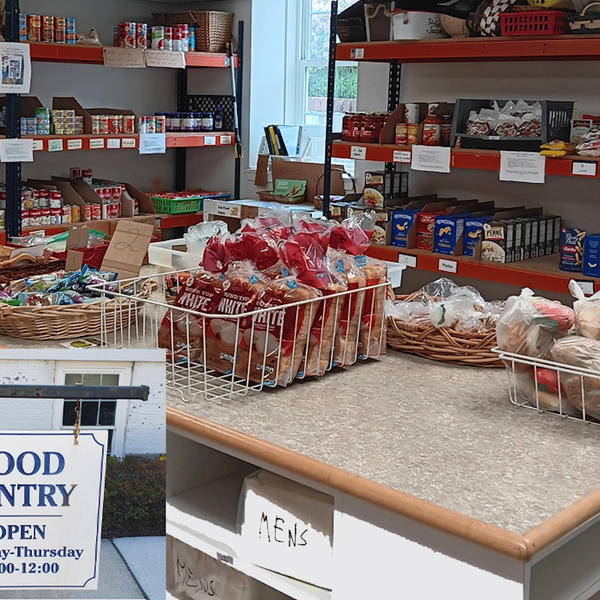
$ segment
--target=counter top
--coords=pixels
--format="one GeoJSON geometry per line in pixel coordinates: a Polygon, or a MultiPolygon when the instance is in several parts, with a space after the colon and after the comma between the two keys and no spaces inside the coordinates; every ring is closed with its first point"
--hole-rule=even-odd
{"type": "Polygon", "coordinates": [[[402,493],[426,501],[522,537],[585,497],[585,514],[600,512],[600,427],[512,406],[508,398],[508,381],[505,369],[484,369],[450,366],[391,351],[386,358],[329,373],[326,377],[296,383],[285,389],[266,390],[230,400],[210,401],[169,392],[169,404],[214,425],[252,437],[402,493]]]}

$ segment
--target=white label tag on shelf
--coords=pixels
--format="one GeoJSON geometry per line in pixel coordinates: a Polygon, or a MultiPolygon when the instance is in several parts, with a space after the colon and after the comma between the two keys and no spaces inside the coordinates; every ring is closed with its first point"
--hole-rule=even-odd
{"type": "Polygon", "coordinates": [[[166,134],[147,134],[141,133],[139,137],[140,141],[139,150],[139,154],[161,154],[166,153],[166,134]]]}
{"type": "Polygon", "coordinates": [[[205,214],[210,214],[219,216],[236,217],[240,217],[241,211],[241,207],[237,204],[218,202],[210,201],[212,202],[205,202],[204,209],[205,214]]]}
{"type": "Polygon", "coordinates": [[[48,140],[48,151],[50,152],[54,152],[63,151],[63,140],[61,139],[52,139],[48,140]]]}
{"type": "Polygon", "coordinates": [[[122,141],[122,148],[135,148],[136,146],[136,139],[134,138],[123,138],[122,141]]]}
{"type": "Polygon", "coordinates": [[[394,151],[393,154],[393,162],[410,164],[411,162],[412,155],[410,151],[394,151]]]}
{"type": "Polygon", "coordinates": [[[232,136],[227,135],[223,135],[221,136],[220,137],[220,145],[230,145],[232,142],[232,136]]]}
{"type": "Polygon", "coordinates": [[[442,272],[457,273],[457,268],[458,262],[445,259],[440,259],[439,262],[438,270],[442,272]]]}
{"type": "Polygon", "coordinates": [[[33,151],[43,151],[44,147],[44,145],[43,140],[32,140],[33,142],[33,151]]]}
{"type": "Polygon", "coordinates": [[[355,49],[351,49],[351,59],[355,59],[357,60],[364,59],[364,52],[365,54],[364,48],[353,48],[355,49]]]}
{"type": "Polygon", "coordinates": [[[399,254],[398,258],[398,262],[399,264],[403,264],[411,268],[417,268],[417,257],[415,256],[406,255],[402,254],[399,254]]]}
{"type": "Polygon", "coordinates": [[[594,287],[594,282],[590,281],[575,281],[575,282],[580,288],[586,296],[590,296],[594,295],[595,292],[594,287]]]}
{"type": "Polygon", "coordinates": [[[415,145],[412,149],[411,169],[418,171],[444,173],[451,173],[451,149],[448,147],[435,147],[419,145],[415,145]]]}
{"type": "Polygon", "coordinates": [[[29,139],[5,139],[0,142],[0,161],[4,163],[17,162],[33,162],[33,140],[29,139]]]}
{"type": "Polygon", "coordinates": [[[546,157],[534,152],[520,152],[500,151],[501,160],[499,178],[502,181],[509,181],[541,184],[545,183],[545,171],[546,157]]]}
{"type": "Polygon", "coordinates": [[[204,137],[204,145],[207,146],[211,146],[216,145],[216,137],[214,136],[208,136],[204,137]]]}
{"type": "Polygon", "coordinates": [[[67,149],[70,150],[78,150],[82,149],[83,145],[83,140],[81,139],[77,139],[71,140],[71,139],[67,141],[67,149]]]}
{"type": "Polygon", "coordinates": [[[367,153],[367,149],[366,147],[358,146],[352,146],[351,149],[351,159],[364,160],[366,159],[367,153]]]}
{"type": "Polygon", "coordinates": [[[572,174],[575,175],[588,176],[595,177],[597,173],[597,162],[573,162],[572,167],[572,174]]]}
{"type": "Polygon", "coordinates": [[[121,148],[121,139],[119,138],[108,138],[107,141],[107,148],[110,149],[117,149],[121,148]]]}
{"type": "Polygon", "coordinates": [[[103,47],[104,65],[108,67],[131,68],[145,68],[146,66],[143,49],[133,49],[114,47],[103,47]]]}
{"type": "Polygon", "coordinates": [[[168,51],[160,50],[153,50],[149,49],[145,51],[145,63],[147,67],[158,67],[182,69],[186,67],[186,64],[183,52],[168,51]]]}
{"type": "Polygon", "coordinates": [[[96,138],[94,139],[90,139],[90,141],[89,145],[90,149],[104,149],[105,147],[105,142],[104,138],[96,138]]]}

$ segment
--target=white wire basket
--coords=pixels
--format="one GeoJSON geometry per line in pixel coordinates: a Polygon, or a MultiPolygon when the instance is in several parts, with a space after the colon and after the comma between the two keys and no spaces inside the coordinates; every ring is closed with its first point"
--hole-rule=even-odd
{"type": "Polygon", "coordinates": [[[112,292],[116,283],[91,286],[102,296],[102,345],[118,348],[166,348],[168,386],[187,395],[203,395],[205,399],[243,397],[250,392],[291,384],[295,379],[324,375],[334,367],[351,365],[360,359],[376,358],[386,352],[386,322],[384,308],[389,283],[385,280],[377,284],[348,291],[308,299],[238,314],[211,314],[172,305],[184,280],[198,270],[165,273],[119,281],[120,294],[112,292]],[[111,326],[104,313],[104,305],[113,297],[120,297],[120,314],[111,326]],[[131,296],[150,281],[156,291],[146,300],[135,299],[131,296]],[[144,309],[132,316],[141,301],[144,309]]]}
{"type": "MultiPolygon", "coordinates": [[[[548,412],[564,418],[583,421],[592,425],[600,426],[600,420],[589,414],[588,409],[591,403],[585,396],[589,394],[590,380],[600,380],[600,371],[576,367],[556,362],[508,352],[496,348],[492,351],[497,352],[507,367],[509,383],[509,394],[511,403],[518,406],[535,410],[539,412],[548,412]],[[540,391],[538,383],[551,379],[556,393],[548,394],[540,391]],[[565,391],[565,385],[568,381],[570,390],[576,391],[570,402],[565,391]]],[[[591,412],[598,416],[600,409],[596,409],[597,402],[591,412]]]]}

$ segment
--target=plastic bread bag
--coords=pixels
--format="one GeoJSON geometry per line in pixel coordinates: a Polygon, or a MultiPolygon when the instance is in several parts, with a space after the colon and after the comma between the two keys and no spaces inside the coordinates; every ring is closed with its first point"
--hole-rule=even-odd
{"type": "Polygon", "coordinates": [[[580,336],[596,340],[600,340],[600,291],[588,298],[586,298],[580,286],[572,279],[569,284],[569,289],[571,293],[576,300],[574,304],[574,309],[576,320],[576,333],[580,336]]]}
{"type": "Polygon", "coordinates": [[[215,235],[222,236],[228,232],[227,224],[222,221],[205,221],[189,228],[187,232],[183,236],[186,242],[187,252],[201,257],[201,263],[206,246],[211,238],[215,235]]]}
{"type": "Polygon", "coordinates": [[[388,292],[386,285],[380,285],[387,281],[387,266],[385,262],[363,256],[356,259],[365,274],[367,288],[378,285],[379,287],[366,290],[360,328],[359,345],[359,359],[375,358],[386,354],[387,321],[384,310],[388,292]]]}
{"type": "Polygon", "coordinates": [[[525,401],[537,408],[570,415],[579,416],[579,411],[569,402],[564,383],[564,376],[561,374],[559,383],[559,376],[556,370],[540,367],[535,368],[527,366],[525,370],[516,373],[516,381],[517,391],[520,397],[521,401],[525,401]]]}
{"type": "MultiPolygon", "coordinates": [[[[600,341],[578,336],[570,336],[557,342],[552,350],[552,357],[554,361],[567,365],[591,370],[596,372],[600,377],[600,341]]],[[[579,410],[583,412],[585,403],[585,413],[600,420],[600,379],[561,372],[560,376],[569,402],[579,410]]]]}
{"type": "Polygon", "coordinates": [[[402,300],[386,300],[386,317],[405,321],[414,324],[422,325],[430,324],[430,302],[416,301],[409,302],[402,300]]]}
{"type": "Polygon", "coordinates": [[[248,326],[248,318],[238,316],[254,311],[258,296],[267,284],[267,280],[254,266],[250,261],[234,261],[229,267],[223,281],[223,292],[218,305],[215,310],[216,316],[209,320],[209,325],[206,329],[207,342],[206,347],[206,366],[222,374],[231,374],[240,358],[239,351],[243,339],[245,327],[248,326]]]}
{"type": "Polygon", "coordinates": [[[231,236],[228,232],[214,234],[209,240],[204,251],[202,265],[205,270],[214,273],[224,273],[227,269],[229,265],[234,259],[225,243],[231,236]]]}
{"type": "Polygon", "coordinates": [[[283,227],[292,227],[292,217],[289,211],[273,209],[266,212],[252,219],[243,219],[241,223],[240,232],[261,232],[265,230],[276,229],[283,227]]]}
{"type": "Polygon", "coordinates": [[[508,352],[539,358],[549,359],[552,347],[557,340],[568,335],[573,331],[575,322],[575,314],[572,310],[558,302],[535,296],[532,290],[524,288],[519,296],[512,296],[507,300],[504,312],[497,325],[497,336],[499,348],[508,352]]]}
{"type": "Polygon", "coordinates": [[[335,224],[331,221],[320,219],[315,219],[308,217],[305,215],[293,214],[292,217],[294,231],[297,233],[303,233],[312,235],[316,241],[320,244],[324,251],[326,252],[329,246],[331,231],[335,224]]]}
{"type": "Polygon", "coordinates": [[[355,256],[362,255],[366,252],[370,245],[376,221],[376,214],[373,210],[366,213],[354,213],[350,210],[350,216],[338,225],[334,225],[331,231],[329,245],[333,250],[342,250],[348,254],[355,256]]]}
{"type": "Polygon", "coordinates": [[[343,297],[338,323],[334,337],[333,366],[347,366],[355,363],[358,356],[358,349],[361,321],[365,297],[366,276],[359,263],[354,256],[344,253],[340,253],[336,263],[336,269],[345,276],[348,283],[348,291],[354,292],[343,297]]]}
{"type": "Polygon", "coordinates": [[[223,279],[221,275],[203,271],[199,271],[182,284],[172,306],[165,315],[161,323],[158,334],[158,344],[160,348],[165,348],[167,353],[167,362],[174,363],[199,362],[201,358],[208,326],[209,320],[195,313],[215,313],[222,297],[223,291],[223,279]],[[187,310],[176,310],[179,308],[187,310]]]}
{"type": "Polygon", "coordinates": [[[286,386],[294,380],[302,362],[310,330],[317,311],[317,302],[306,302],[297,306],[285,307],[290,304],[318,299],[321,295],[319,291],[301,283],[294,277],[286,277],[265,284],[257,297],[254,310],[260,311],[245,322],[242,338],[238,343],[240,351],[236,367],[236,374],[244,379],[271,387],[278,386],[286,386]]]}

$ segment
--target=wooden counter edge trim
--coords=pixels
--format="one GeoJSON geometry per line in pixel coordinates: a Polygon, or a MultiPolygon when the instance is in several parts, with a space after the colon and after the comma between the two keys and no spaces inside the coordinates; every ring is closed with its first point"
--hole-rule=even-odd
{"type": "Polygon", "coordinates": [[[600,514],[600,488],[599,488],[544,522],[523,536],[529,548],[532,556],[547,548],[555,542],[592,518],[600,514]]]}
{"type": "Polygon", "coordinates": [[[194,435],[198,435],[301,476],[445,532],[489,548],[522,561],[530,559],[530,548],[523,536],[475,519],[345,471],[311,458],[211,422],[167,405],[167,425],[194,435]]]}

